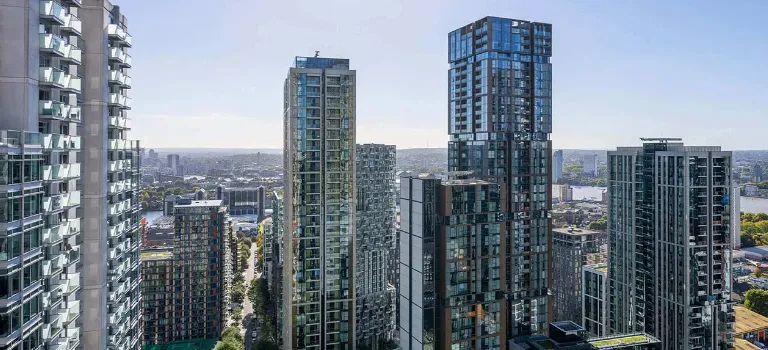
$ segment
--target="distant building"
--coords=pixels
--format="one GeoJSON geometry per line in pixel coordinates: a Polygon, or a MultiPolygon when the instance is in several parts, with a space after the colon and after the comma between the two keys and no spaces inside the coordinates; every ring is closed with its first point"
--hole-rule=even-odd
{"type": "Polygon", "coordinates": [[[176,200],[173,210],[174,222],[174,235],[173,247],[162,251],[143,251],[141,259],[143,264],[142,273],[145,278],[141,282],[143,299],[142,304],[144,319],[144,345],[195,339],[217,339],[226,325],[227,313],[232,277],[232,255],[230,249],[234,237],[226,210],[220,200],[201,201],[186,199],[176,200]]]}
{"type": "Polygon", "coordinates": [[[558,185],[559,187],[559,197],[561,202],[566,202],[573,201],[573,188],[568,184],[564,184],[562,185],[558,185]]]}
{"type": "Polygon", "coordinates": [[[583,173],[597,177],[599,174],[598,175],[597,160],[597,155],[585,155],[583,158],[583,173]]]}
{"type": "Polygon", "coordinates": [[[177,154],[170,154],[168,155],[167,156],[167,167],[171,169],[171,174],[175,176],[184,176],[180,174],[179,175],[178,168],[180,165],[180,156],[177,154]]]}
{"type": "Polygon", "coordinates": [[[156,159],[158,158],[158,154],[156,153],[154,149],[150,149],[148,153],[148,158],[151,159],[156,159]]]}
{"type": "Polygon", "coordinates": [[[553,279],[552,283],[553,305],[553,321],[581,320],[582,301],[581,297],[582,275],[581,271],[582,267],[587,261],[587,255],[600,252],[599,232],[585,229],[563,228],[552,228],[552,259],[557,263],[553,263],[553,279]]]}
{"type": "Polygon", "coordinates": [[[216,198],[222,200],[224,205],[228,207],[229,214],[234,216],[243,215],[257,215],[259,221],[263,220],[265,216],[266,203],[265,188],[261,186],[253,188],[227,187],[220,185],[216,191],[216,198]]]}
{"type": "Polygon", "coordinates": [[[396,311],[395,302],[396,298],[395,281],[400,276],[395,274],[399,265],[399,260],[393,265],[394,252],[397,252],[395,244],[397,232],[395,208],[397,199],[395,195],[395,174],[396,150],[394,145],[365,144],[356,146],[356,186],[357,190],[356,211],[356,280],[357,344],[365,346],[370,349],[378,349],[381,342],[395,340],[396,322],[396,311]]]}
{"type": "Polygon", "coordinates": [[[564,160],[563,154],[563,150],[558,150],[553,152],[552,161],[552,169],[553,183],[558,182],[562,177],[563,164],[564,160]]]}
{"type": "Polygon", "coordinates": [[[731,216],[730,220],[733,232],[732,235],[732,245],[733,249],[741,249],[741,240],[740,236],[741,230],[741,222],[740,199],[741,196],[740,191],[738,184],[733,184],[731,192],[732,199],[731,200],[731,216]]]}
{"type": "Polygon", "coordinates": [[[501,214],[506,212],[506,187],[479,180],[450,180],[444,182],[434,176],[407,174],[400,177],[401,190],[400,261],[399,331],[400,349],[476,349],[499,348],[508,341],[505,325],[509,309],[505,298],[506,275],[502,268],[506,248],[505,241],[506,224],[501,214]],[[474,332],[483,332],[483,340],[473,337],[474,332]]]}
{"type": "Polygon", "coordinates": [[[768,317],[763,316],[742,306],[733,306],[734,312],[734,336],[737,338],[746,340],[752,342],[756,341],[765,342],[768,340],[768,317]]]}
{"type": "Polygon", "coordinates": [[[752,180],[756,183],[758,183],[762,181],[763,177],[763,170],[761,166],[759,164],[755,163],[752,168],[752,180]]]}
{"type": "Polygon", "coordinates": [[[608,288],[607,265],[603,262],[602,264],[588,265],[583,266],[582,271],[582,283],[581,287],[582,304],[581,308],[583,313],[581,323],[589,335],[593,337],[603,337],[609,335],[608,318],[609,315],[608,310],[609,303],[608,296],[608,288]]]}
{"type": "Polygon", "coordinates": [[[744,195],[747,196],[758,196],[759,194],[759,188],[754,184],[745,184],[744,187],[744,195]]]}

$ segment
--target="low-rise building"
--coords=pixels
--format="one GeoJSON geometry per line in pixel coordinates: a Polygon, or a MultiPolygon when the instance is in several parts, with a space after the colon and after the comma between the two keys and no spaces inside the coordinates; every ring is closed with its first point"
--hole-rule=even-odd
{"type": "Polygon", "coordinates": [[[751,342],[757,341],[764,342],[768,333],[768,317],[763,316],[742,306],[733,306],[735,319],[734,328],[734,337],[737,338],[744,339],[751,342]]]}

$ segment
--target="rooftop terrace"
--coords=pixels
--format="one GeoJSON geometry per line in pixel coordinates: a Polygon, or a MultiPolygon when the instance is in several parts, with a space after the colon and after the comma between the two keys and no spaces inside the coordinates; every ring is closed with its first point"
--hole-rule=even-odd
{"type": "Polygon", "coordinates": [[[174,256],[171,250],[162,250],[160,251],[147,251],[141,252],[140,260],[161,260],[172,259],[174,256]]]}

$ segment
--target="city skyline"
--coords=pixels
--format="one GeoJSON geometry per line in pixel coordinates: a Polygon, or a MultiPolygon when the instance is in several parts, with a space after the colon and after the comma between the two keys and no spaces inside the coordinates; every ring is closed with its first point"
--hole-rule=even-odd
{"type": "Polygon", "coordinates": [[[283,69],[297,55],[313,55],[315,50],[328,57],[348,57],[358,64],[361,71],[358,136],[360,142],[396,144],[400,148],[441,146],[447,143],[444,115],[447,60],[446,33],[469,21],[490,15],[551,23],[556,26],[554,49],[558,64],[553,90],[553,114],[560,116],[552,133],[553,149],[608,149],[646,135],[684,137],[690,144],[719,144],[728,149],[762,149],[757,141],[765,129],[728,127],[758,120],[768,103],[760,99],[761,83],[768,75],[768,68],[752,58],[767,53],[764,45],[756,45],[768,29],[755,24],[768,9],[768,3],[742,2],[722,7],[711,1],[691,11],[685,4],[656,1],[636,3],[602,1],[573,3],[554,1],[540,3],[490,1],[476,4],[453,1],[440,6],[436,1],[361,5],[348,1],[337,1],[331,6],[293,1],[255,4],[244,1],[230,1],[228,6],[202,6],[203,2],[169,0],[159,4],[145,0],[123,5],[132,12],[132,34],[140,44],[132,52],[136,62],[132,72],[135,89],[134,128],[147,147],[193,146],[220,147],[274,148],[281,146],[281,91],[283,69]],[[191,36],[185,34],[186,22],[204,17],[209,29],[191,36]],[[720,53],[715,42],[728,42],[729,52],[751,52],[748,56],[720,53]],[[205,130],[216,134],[231,133],[231,138],[211,138],[201,133],[205,130]],[[207,66],[203,73],[189,74],[201,66],[207,66]],[[685,134],[667,135],[676,129],[686,130],[685,134]],[[163,132],[169,128],[177,131],[177,136],[163,132]],[[153,11],[136,11],[151,5],[153,11]],[[667,23],[648,27],[647,23],[667,23]],[[721,123],[725,114],[729,124],[721,123]]]}

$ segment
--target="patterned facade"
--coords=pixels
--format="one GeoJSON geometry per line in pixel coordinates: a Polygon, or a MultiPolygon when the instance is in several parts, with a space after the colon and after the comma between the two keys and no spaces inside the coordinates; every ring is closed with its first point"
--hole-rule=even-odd
{"type": "Polygon", "coordinates": [[[356,214],[356,243],[357,249],[356,284],[357,342],[371,349],[378,349],[381,343],[394,339],[396,324],[396,312],[393,300],[396,293],[395,288],[396,282],[391,277],[390,273],[395,271],[400,264],[392,265],[391,252],[395,251],[396,223],[395,165],[396,157],[395,145],[364,144],[357,145],[356,156],[357,205],[356,214]]]}

